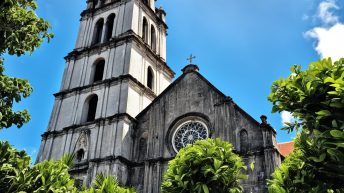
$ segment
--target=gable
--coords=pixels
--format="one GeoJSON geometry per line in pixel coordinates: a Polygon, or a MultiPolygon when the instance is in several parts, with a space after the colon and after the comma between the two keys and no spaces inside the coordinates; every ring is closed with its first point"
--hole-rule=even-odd
{"type": "Polygon", "coordinates": [[[212,84],[203,76],[199,72],[195,71],[189,71],[191,72],[184,73],[173,82],[159,95],[153,100],[151,104],[146,107],[143,111],[136,116],[136,120],[143,116],[146,112],[150,110],[151,107],[161,99],[172,94],[175,90],[179,90],[179,91],[184,89],[187,92],[192,94],[190,95],[181,95],[178,97],[187,97],[180,101],[181,102],[188,101],[196,103],[198,102],[194,100],[187,100],[190,99],[194,99],[203,97],[212,93],[212,96],[217,98],[216,104],[215,102],[214,105],[222,103],[232,103],[234,108],[240,112],[245,117],[258,126],[261,124],[258,122],[251,116],[241,108],[233,101],[231,97],[227,96],[224,94],[212,84]],[[193,96],[196,98],[189,98],[193,96]]]}
{"type": "Polygon", "coordinates": [[[150,105],[145,108],[142,112],[138,114],[136,118],[138,119],[142,116],[148,111],[157,103],[163,98],[167,98],[170,100],[175,100],[173,101],[180,104],[191,103],[197,105],[203,97],[204,100],[206,96],[210,96],[211,92],[211,98],[215,98],[218,100],[225,99],[225,95],[218,90],[214,87],[209,85],[205,78],[197,72],[191,72],[183,74],[177,79],[173,82],[158,96],[154,99],[150,105]]]}

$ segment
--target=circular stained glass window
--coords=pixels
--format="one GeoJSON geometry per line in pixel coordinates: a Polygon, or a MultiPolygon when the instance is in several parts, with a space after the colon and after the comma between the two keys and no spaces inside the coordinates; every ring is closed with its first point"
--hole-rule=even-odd
{"type": "Polygon", "coordinates": [[[175,151],[178,152],[181,148],[185,147],[189,144],[193,144],[196,140],[200,140],[207,139],[209,135],[209,132],[207,126],[203,123],[199,121],[187,121],[180,125],[176,130],[173,136],[172,140],[172,144],[175,151]]]}

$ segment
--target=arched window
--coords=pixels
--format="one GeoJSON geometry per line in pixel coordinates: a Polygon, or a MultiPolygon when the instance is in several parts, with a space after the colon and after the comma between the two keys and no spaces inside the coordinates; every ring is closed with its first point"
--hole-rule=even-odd
{"type": "Polygon", "coordinates": [[[153,71],[151,67],[148,67],[147,78],[147,86],[152,90],[153,90],[154,78],[154,76],[153,71]]]}
{"type": "Polygon", "coordinates": [[[115,14],[112,14],[108,16],[106,24],[106,41],[109,41],[111,39],[113,31],[114,24],[115,14]]]}
{"type": "Polygon", "coordinates": [[[156,50],[156,33],[155,28],[152,24],[151,26],[151,48],[153,51],[154,53],[156,50]]]}
{"type": "Polygon", "coordinates": [[[148,23],[146,18],[144,17],[143,18],[142,34],[142,37],[145,42],[148,43],[148,23]]]}
{"type": "Polygon", "coordinates": [[[76,154],[76,158],[78,162],[82,161],[84,159],[85,151],[83,149],[79,149],[81,150],[78,150],[76,154]]]}
{"type": "Polygon", "coordinates": [[[97,107],[98,99],[97,95],[91,95],[86,101],[84,105],[83,114],[83,122],[90,122],[95,120],[96,113],[97,107]]]}
{"type": "Polygon", "coordinates": [[[248,134],[246,130],[242,130],[240,133],[240,150],[242,153],[246,153],[248,150],[248,134]]]}
{"type": "Polygon", "coordinates": [[[104,61],[103,59],[98,61],[93,65],[92,70],[92,75],[91,75],[92,77],[90,82],[91,84],[95,82],[103,80],[104,69],[105,65],[105,59],[104,61]]]}
{"type": "Polygon", "coordinates": [[[99,19],[101,20],[98,20],[96,24],[94,29],[93,44],[96,44],[101,43],[101,42],[103,31],[104,20],[103,19],[99,19]]]}

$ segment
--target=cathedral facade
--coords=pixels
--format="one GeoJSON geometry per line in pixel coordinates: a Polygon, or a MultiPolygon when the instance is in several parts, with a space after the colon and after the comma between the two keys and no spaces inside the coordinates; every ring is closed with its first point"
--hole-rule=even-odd
{"type": "Polygon", "coordinates": [[[159,193],[161,181],[169,160],[173,159],[179,150],[198,139],[219,138],[231,142],[246,164],[255,163],[254,170],[246,170],[249,179],[241,182],[246,192],[266,192],[266,180],[281,162],[281,156],[277,148],[274,129],[267,123],[265,115],[261,117],[261,123],[258,122],[237,105],[232,99],[221,92],[202,76],[197,65],[191,64],[182,69],[182,75],[173,81],[175,73],[166,63],[166,36],[167,26],[165,22],[166,13],[162,8],[156,9],[153,0],[88,0],[86,9],[81,14],[80,27],[75,49],[65,57],[66,63],[60,91],[55,94],[55,102],[47,130],[43,135],[37,161],[40,162],[47,159],[58,159],[67,153],[75,155],[75,166],[69,171],[79,185],[91,185],[96,175],[102,173],[115,176],[122,185],[135,187],[139,193],[159,193]]]}

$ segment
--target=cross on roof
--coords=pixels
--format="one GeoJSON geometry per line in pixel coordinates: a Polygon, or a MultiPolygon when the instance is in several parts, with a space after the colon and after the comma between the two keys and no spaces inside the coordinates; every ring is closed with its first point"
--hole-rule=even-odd
{"type": "Polygon", "coordinates": [[[187,59],[190,63],[191,64],[192,64],[192,60],[196,58],[196,57],[191,54],[188,59],[187,57],[187,59]]]}

